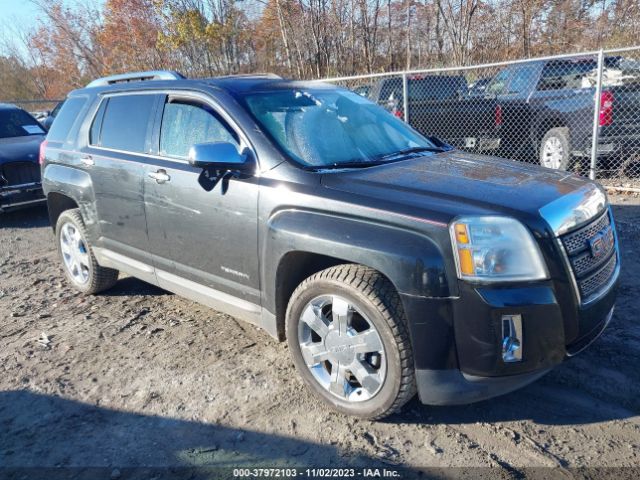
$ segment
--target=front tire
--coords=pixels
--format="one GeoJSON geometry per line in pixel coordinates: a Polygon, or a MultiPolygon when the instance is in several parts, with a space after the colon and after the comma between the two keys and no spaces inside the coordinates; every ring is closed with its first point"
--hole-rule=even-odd
{"type": "Polygon", "coordinates": [[[571,149],[569,133],[569,129],[565,127],[558,127],[548,130],[540,142],[539,153],[539,160],[541,165],[548,168],[560,170],[568,170],[571,163],[571,149]]]}
{"type": "Polygon", "coordinates": [[[288,306],[286,318],[287,339],[295,366],[305,382],[323,401],[339,412],[369,419],[379,419],[398,411],[416,392],[413,359],[406,319],[399,296],[390,282],[377,271],[360,265],[350,264],[327,269],[308,278],[294,291],[288,306]]]}
{"type": "Polygon", "coordinates": [[[90,245],[84,223],[79,209],[65,210],[58,218],[55,229],[58,251],[65,275],[74,288],[87,295],[94,294],[112,287],[117,281],[119,272],[113,269],[101,267],[97,262],[90,245]]]}

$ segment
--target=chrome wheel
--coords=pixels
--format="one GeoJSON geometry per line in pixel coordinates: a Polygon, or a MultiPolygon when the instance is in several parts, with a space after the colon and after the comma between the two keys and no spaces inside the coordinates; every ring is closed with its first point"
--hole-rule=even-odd
{"type": "Polygon", "coordinates": [[[73,280],[78,284],[82,285],[88,283],[90,276],[90,261],[87,247],[85,241],[76,226],[71,223],[65,223],[60,230],[60,236],[59,240],[64,264],[67,271],[73,280]]]}
{"type": "Polygon", "coordinates": [[[354,402],[369,400],[378,393],[384,382],[387,368],[384,347],[379,334],[372,322],[350,302],[340,296],[324,295],[313,299],[303,308],[298,327],[298,339],[301,352],[305,362],[316,381],[331,394],[343,400],[354,402]]]}
{"type": "Polygon", "coordinates": [[[544,167],[555,169],[559,169],[562,165],[566,154],[563,147],[562,142],[558,137],[548,137],[543,145],[542,150],[541,162],[544,167]]]}

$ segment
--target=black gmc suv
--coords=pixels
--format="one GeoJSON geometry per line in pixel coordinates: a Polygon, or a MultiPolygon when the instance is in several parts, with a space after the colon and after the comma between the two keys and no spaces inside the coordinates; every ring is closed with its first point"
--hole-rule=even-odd
{"type": "Polygon", "coordinates": [[[103,78],[71,93],[54,122],[43,150],[43,184],[64,272],[72,284],[87,295],[110,288],[121,271],[261,326],[275,338],[287,339],[294,363],[303,379],[317,395],[340,412],[377,419],[399,409],[417,392],[425,404],[463,404],[498,395],[528,384],[593,341],[611,321],[620,266],[613,218],[604,191],[591,181],[567,174],[499,159],[459,152],[426,138],[378,106],[350,91],[323,84],[288,81],[274,76],[240,76],[188,81],[177,73],[160,71],[103,78]]]}

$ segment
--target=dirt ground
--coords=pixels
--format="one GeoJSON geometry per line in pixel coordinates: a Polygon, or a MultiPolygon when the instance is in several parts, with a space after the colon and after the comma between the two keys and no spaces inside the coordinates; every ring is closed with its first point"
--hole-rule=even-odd
{"type": "Polygon", "coordinates": [[[127,467],[162,467],[279,465],[326,466],[363,465],[423,467],[492,467],[490,475],[521,478],[520,468],[533,467],[559,467],[566,472],[583,467],[640,467],[640,197],[612,196],[623,260],[621,288],[615,315],[610,327],[594,345],[534,384],[510,395],[464,407],[426,407],[414,399],[400,413],[382,422],[367,422],[331,413],[304,388],[291,363],[287,348],[256,328],[131,278],[121,277],[115,288],[98,296],[84,297],[74,292],[63,279],[44,207],[0,215],[0,467],[103,467],[110,473],[107,478],[126,478],[127,467]]]}

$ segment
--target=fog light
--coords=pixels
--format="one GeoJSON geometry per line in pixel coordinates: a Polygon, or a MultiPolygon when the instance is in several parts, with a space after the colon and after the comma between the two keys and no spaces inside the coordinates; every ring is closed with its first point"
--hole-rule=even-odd
{"type": "Polygon", "coordinates": [[[523,342],[522,333],[522,322],[521,315],[502,315],[502,358],[505,363],[519,362],[522,361],[523,342]]]}

